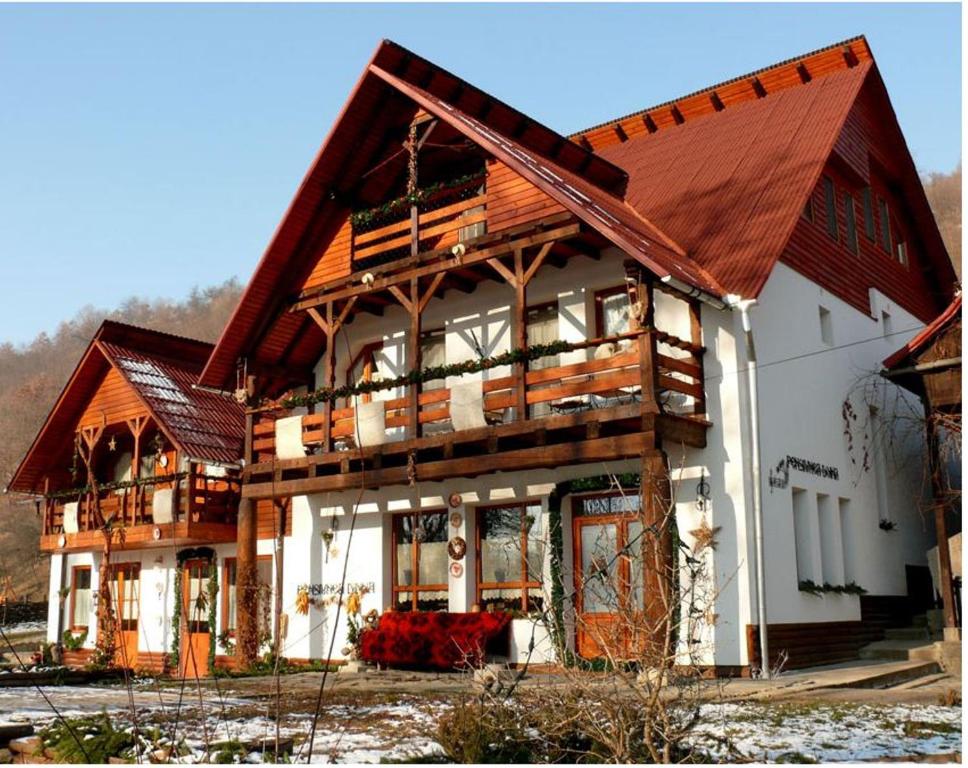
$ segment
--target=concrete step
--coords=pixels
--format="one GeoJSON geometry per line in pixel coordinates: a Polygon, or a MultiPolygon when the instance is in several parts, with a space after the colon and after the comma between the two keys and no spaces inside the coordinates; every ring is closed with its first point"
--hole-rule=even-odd
{"type": "Polygon", "coordinates": [[[916,689],[948,679],[952,679],[951,675],[945,672],[939,672],[934,674],[928,674],[924,676],[905,681],[899,684],[891,686],[891,690],[903,691],[916,689]]]}
{"type": "Polygon", "coordinates": [[[873,660],[880,659],[886,660],[939,661],[938,649],[932,641],[921,639],[887,639],[869,644],[861,648],[859,652],[860,658],[873,660]]]}
{"type": "Polygon", "coordinates": [[[918,627],[918,626],[903,628],[890,628],[885,631],[885,640],[919,640],[928,641],[931,639],[927,626],[918,627]]]}
{"type": "Polygon", "coordinates": [[[829,688],[859,688],[878,689],[889,688],[923,678],[930,675],[936,675],[941,671],[938,663],[934,661],[894,661],[842,669],[839,673],[833,671],[817,678],[818,687],[829,688]]]}

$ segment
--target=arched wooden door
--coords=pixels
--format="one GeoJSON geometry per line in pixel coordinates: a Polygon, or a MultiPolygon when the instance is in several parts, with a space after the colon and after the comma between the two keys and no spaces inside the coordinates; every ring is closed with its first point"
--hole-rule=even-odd
{"type": "Polygon", "coordinates": [[[639,497],[632,494],[578,498],[576,502],[573,530],[576,622],[576,649],[579,655],[588,659],[607,657],[613,659],[629,658],[643,648],[646,641],[644,622],[644,590],[645,572],[643,524],[639,514],[639,497]]]}
{"type": "Polygon", "coordinates": [[[212,628],[209,625],[208,585],[211,563],[204,559],[187,560],[182,566],[181,627],[179,662],[179,676],[200,678],[209,676],[208,662],[212,628]]]}
{"type": "Polygon", "coordinates": [[[115,656],[115,663],[122,667],[133,669],[137,668],[140,618],[140,563],[116,563],[111,566],[111,597],[117,622],[117,628],[115,656]]]}

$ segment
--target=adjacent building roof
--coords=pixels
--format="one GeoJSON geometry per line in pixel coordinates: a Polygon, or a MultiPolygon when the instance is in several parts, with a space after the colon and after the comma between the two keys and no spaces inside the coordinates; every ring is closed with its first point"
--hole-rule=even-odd
{"type": "Polygon", "coordinates": [[[213,348],[212,344],[106,320],[96,333],[12,479],[8,490],[37,493],[42,478],[63,454],[65,443],[69,444],[79,418],[109,369],[114,368],[132,388],[160,429],[180,452],[195,460],[227,464],[237,463],[241,456],[244,438],[244,410],[232,397],[195,387],[199,375],[213,348]]]}
{"type": "Polygon", "coordinates": [[[926,348],[936,339],[953,323],[959,321],[961,317],[962,297],[960,292],[947,308],[936,318],[906,344],[883,361],[884,369],[892,370],[910,364],[911,359],[926,348]]]}

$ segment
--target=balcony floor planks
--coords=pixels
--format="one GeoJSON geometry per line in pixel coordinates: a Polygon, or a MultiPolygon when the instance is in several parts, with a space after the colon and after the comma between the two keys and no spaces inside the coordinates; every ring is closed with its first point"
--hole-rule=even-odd
{"type": "Polygon", "coordinates": [[[656,438],[698,447],[704,447],[708,422],[693,417],[664,414],[642,417],[640,406],[633,404],[612,408],[437,435],[351,451],[330,453],[306,458],[255,464],[247,469],[243,497],[258,499],[355,488],[363,484],[369,488],[408,483],[406,456],[413,450],[418,453],[417,476],[422,481],[442,480],[453,477],[471,477],[492,472],[548,468],[608,460],[634,458],[652,447],[656,438]],[[362,472],[346,465],[362,462],[370,465],[362,472]],[[455,456],[457,446],[462,446],[467,455],[455,456]],[[604,427],[616,434],[600,436],[604,427]]]}

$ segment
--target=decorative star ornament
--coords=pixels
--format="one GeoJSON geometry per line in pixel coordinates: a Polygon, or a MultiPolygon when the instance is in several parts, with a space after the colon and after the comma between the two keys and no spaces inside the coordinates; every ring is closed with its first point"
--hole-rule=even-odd
{"type": "Polygon", "coordinates": [[[112,436],[109,441],[108,445],[109,451],[114,452],[115,451],[117,446],[115,437],[113,436],[112,436]]]}
{"type": "Polygon", "coordinates": [[[694,540],[693,551],[698,554],[708,548],[715,550],[718,544],[716,537],[723,526],[711,527],[704,516],[699,526],[695,529],[689,532],[694,540]]]}

